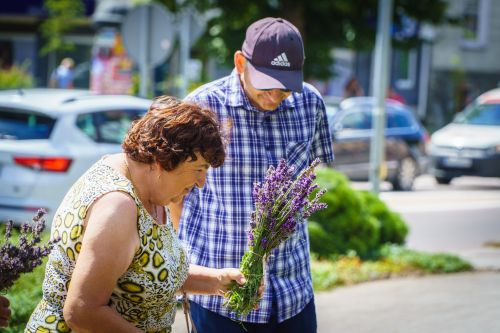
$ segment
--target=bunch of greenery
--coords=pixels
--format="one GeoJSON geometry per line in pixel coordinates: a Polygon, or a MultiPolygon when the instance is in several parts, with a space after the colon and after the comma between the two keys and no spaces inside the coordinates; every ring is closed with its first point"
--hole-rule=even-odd
{"type": "Polygon", "coordinates": [[[339,255],[344,255],[353,250],[361,259],[378,257],[381,246],[387,243],[398,244],[403,244],[409,229],[397,213],[390,211],[385,204],[375,195],[370,192],[354,190],[344,175],[330,168],[324,168],[317,171],[317,183],[328,191],[322,196],[321,201],[327,204],[328,208],[317,212],[311,216],[308,227],[310,237],[311,251],[321,258],[328,258],[339,255]]]}
{"type": "MultiPolygon", "coordinates": [[[[12,316],[9,322],[9,327],[0,330],[1,332],[10,333],[19,333],[24,332],[24,328],[36,306],[42,298],[42,285],[44,278],[46,259],[44,259],[43,264],[39,266],[31,273],[23,274],[7,292],[6,297],[10,300],[11,306],[12,316]]],[[[46,232],[43,238],[48,239],[50,233],[46,232]]]]}
{"type": "Polygon", "coordinates": [[[258,289],[263,278],[264,264],[270,252],[288,239],[311,214],[326,207],[325,203],[318,203],[324,190],[316,191],[315,195],[308,198],[310,194],[319,187],[314,183],[315,178],[314,169],[320,162],[317,158],[309,167],[304,170],[294,179],[295,168],[286,164],[285,160],[281,160],[277,167],[270,166],[262,184],[258,183],[254,184],[253,195],[255,210],[251,213],[250,229],[248,234],[249,240],[249,248],[245,253],[240,264],[240,268],[248,281],[242,286],[234,283],[225,295],[226,299],[225,304],[228,308],[239,316],[245,316],[256,307],[259,301],[258,289]]]}
{"type": "Polygon", "coordinates": [[[44,210],[39,210],[30,224],[24,224],[19,228],[13,228],[11,221],[5,224],[1,224],[0,229],[0,271],[0,290],[6,293],[7,298],[10,300],[12,315],[8,328],[1,332],[12,333],[23,332],[31,314],[42,296],[42,284],[44,276],[46,257],[55,240],[49,241],[50,235],[48,231],[43,231],[45,228],[44,210]]]}
{"type": "Polygon", "coordinates": [[[41,237],[42,233],[45,228],[45,222],[44,215],[47,213],[41,208],[34,217],[31,224],[23,224],[20,229],[20,234],[16,242],[12,242],[12,236],[13,222],[9,221],[6,226],[5,231],[5,243],[0,246],[0,291],[5,291],[11,287],[22,274],[32,272],[36,267],[41,265],[43,258],[49,254],[53,244],[59,239],[55,239],[46,243],[41,243],[41,237]]]}

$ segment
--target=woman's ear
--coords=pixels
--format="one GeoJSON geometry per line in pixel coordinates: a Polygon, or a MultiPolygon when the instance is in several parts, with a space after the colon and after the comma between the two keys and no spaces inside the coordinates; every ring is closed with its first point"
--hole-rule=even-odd
{"type": "Polygon", "coordinates": [[[159,162],[154,162],[156,163],[151,164],[151,171],[154,172],[154,175],[155,173],[158,181],[161,177],[161,176],[163,169],[159,162]]]}

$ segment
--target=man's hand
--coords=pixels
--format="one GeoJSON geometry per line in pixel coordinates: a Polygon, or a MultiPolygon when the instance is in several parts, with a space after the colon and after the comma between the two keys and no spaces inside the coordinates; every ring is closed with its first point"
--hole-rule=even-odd
{"type": "Polygon", "coordinates": [[[7,327],[8,325],[8,321],[10,320],[11,316],[11,311],[9,308],[10,303],[8,299],[5,297],[0,295],[0,327],[7,327]]]}

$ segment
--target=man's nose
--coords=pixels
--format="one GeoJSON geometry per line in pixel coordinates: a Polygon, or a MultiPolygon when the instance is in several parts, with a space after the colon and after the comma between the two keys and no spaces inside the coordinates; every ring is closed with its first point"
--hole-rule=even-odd
{"type": "Polygon", "coordinates": [[[287,97],[285,93],[279,89],[274,89],[269,91],[269,96],[271,100],[275,103],[280,103],[287,97]]]}

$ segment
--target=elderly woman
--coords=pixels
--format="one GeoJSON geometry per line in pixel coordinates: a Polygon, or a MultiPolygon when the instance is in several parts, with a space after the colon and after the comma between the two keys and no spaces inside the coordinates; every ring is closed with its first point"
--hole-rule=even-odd
{"type": "Polygon", "coordinates": [[[208,167],[219,167],[224,162],[225,152],[219,125],[211,112],[196,105],[177,101],[173,98],[164,96],[155,100],[146,115],[132,126],[123,143],[124,153],[104,157],[90,168],[70,189],[55,215],[52,227],[52,236],[60,239],[50,254],[43,286],[43,297],[27,324],[26,332],[159,332],[169,332],[174,319],[176,308],[175,294],[180,291],[203,294],[222,295],[233,281],[244,284],[244,277],[238,269],[215,269],[188,265],[186,254],[177,237],[166,206],[179,200],[195,186],[203,187],[208,167]]]}

